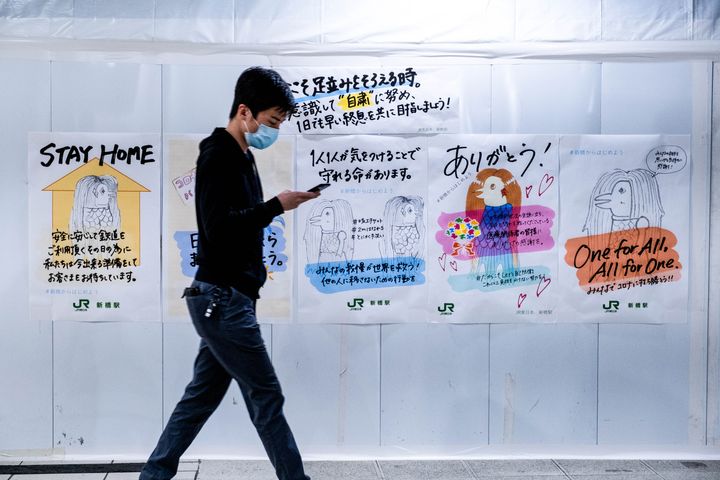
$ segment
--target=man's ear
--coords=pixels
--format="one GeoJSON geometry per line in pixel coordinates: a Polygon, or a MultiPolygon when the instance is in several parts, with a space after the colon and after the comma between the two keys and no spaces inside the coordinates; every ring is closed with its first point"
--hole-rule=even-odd
{"type": "Polygon", "coordinates": [[[253,119],[253,113],[248,106],[243,103],[241,103],[238,107],[238,113],[242,113],[244,119],[249,120],[253,119]]]}
{"type": "Polygon", "coordinates": [[[235,117],[239,119],[245,120],[249,120],[252,115],[251,111],[250,110],[246,105],[241,103],[242,104],[239,104],[235,113],[235,117]]]}

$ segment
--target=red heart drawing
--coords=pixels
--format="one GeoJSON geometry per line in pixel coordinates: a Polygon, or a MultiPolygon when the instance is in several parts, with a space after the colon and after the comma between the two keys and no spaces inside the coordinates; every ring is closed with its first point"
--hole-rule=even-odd
{"type": "Polygon", "coordinates": [[[527,298],[527,294],[523,293],[520,293],[518,297],[517,306],[519,309],[525,300],[527,298]]]}
{"type": "Polygon", "coordinates": [[[536,296],[539,297],[542,292],[548,287],[551,282],[551,279],[547,278],[542,278],[536,290],[536,296]]]}
{"type": "Polygon", "coordinates": [[[533,188],[533,185],[529,185],[525,187],[525,190],[526,198],[529,198],[531,192],[533,188]]]}
{"type": "Polygon", "coordinates": [[[440,266],[443,271],[445,271],[446,265],[447,254],[443,252],[442,256],[438,257],[438,259],[440,266]]]}
{"type": "Polygon", "coordinates": [[[450,267],[455,271],[457,272],[457,261],[452,260],[452,261],[449,262],[450,267]]]}
{"type": "Polygon", "coordinates": [[[554,181],[554,176],[552,176],[546,173],[541,180],[539,185],[538,192],[538,196],[540,196],[546,192],[552,184],[554,181]]]}

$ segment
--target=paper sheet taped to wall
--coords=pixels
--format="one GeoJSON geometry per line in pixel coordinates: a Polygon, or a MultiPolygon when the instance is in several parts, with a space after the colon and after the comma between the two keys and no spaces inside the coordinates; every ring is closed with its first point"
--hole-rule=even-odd
{"type": "Polygon", "coordinates": [[[403,134],[430,133],[454,133],[458,131],[460,106],[459,85],[451,70],[438,68],[419,68],[407,65],[398,67],[326,68],[321,70],[306,68],[286,68],[278,69],[290,86],[298,107],[281,131],[288,134],[363,134],[374,133],[403,134]]]}
{"type": "Polygon", "coordinates": [[[159,321],[160,248],[159,241],[161,148],[159,135],[102,133],[39,133],[29,135],[28,172],[31,220],[30,241],[31,302],[33,315],[41,319],[87,321],[159,321]]]}

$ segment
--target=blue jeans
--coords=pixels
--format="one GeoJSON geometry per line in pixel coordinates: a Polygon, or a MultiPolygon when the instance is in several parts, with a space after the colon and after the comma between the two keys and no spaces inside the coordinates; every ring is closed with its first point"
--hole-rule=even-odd
{"type": "Polygon", "coordinates": [[[176,475],[180,458],[220,403],[233,379],[238,382],[252,421],[280,480],[307,480],[298,448],[282,411],[284,400],[279,382],[266,350],[256,318],[254,300],[230,287],[221,287],[195,280],[186,292],[186,302],[195,328],[201,339],[200,348],[195,362],[193,378],[171,416],[154,450],[140,474],[140,480],[167,480],[176,475]]]}

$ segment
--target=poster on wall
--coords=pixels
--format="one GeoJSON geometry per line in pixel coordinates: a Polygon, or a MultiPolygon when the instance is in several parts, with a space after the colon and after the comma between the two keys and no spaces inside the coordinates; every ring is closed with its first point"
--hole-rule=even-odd
{"type": "Polygon", "coordinates": [[[456,133],[459,128],[460,101],[459,96],[459,83],[450,69],[401,65],[396,67],[377,66],[336,68],[283,68],[278,70],[289,84],[297,103],[297,109],[282,128],[282,132],[288,134],[365,134],[378,133],[401,134],[436,133],[456,133]]]}
{"type": "Polygon", "coordinates": [[[560,152],[561,214],[562,234],[560,238],[562,295],[561,316],[562,321],[627,322],[667,323],[687,321],[690,190],[690,136],[639,135],[625,136],[614,135],[594,136],[562,136],[560,152]]]}
{"type": "Polygon", "coordinates": [[[557,284],[558,136],[540,135],[439,135],[429,138],[428,259],[429,314],[431,321],[459,323],[503,323],[556,320],[557,284]]]}
{"type": "MultiPolygon", "coordinates": [[[[196,164],[200,142],[207,134],[165,135],[163,243],[163,300],[165,321],[190,322],[184,301],[181,297],[184,288],[190,285],[197,269],[196,259],[198,238],[194,198],[196,164]]],[[[292,317],[292,287],[293,273],[290,260],[293,256],[293,223],[292,214],[285,214],[276,218],[264,231],[264,260],[268,274],[267,280],[261,291],[257,306],[258,322],[289,322],[292,317]]],[[[293,183],[293,159],[294,137],[281,136],[275,144],[264,150],[252,149],[262,183],[265,200],[284,190],[290,189],[293,183]]]]}
{"type": "Polygon", "coordinates": [[[320,183],[329,184],[320,197],[301,205],[297,210],[298,280],[298,321],[334,323],[394,323],[426,320],[426,281],[425,254],[428,235],[426,204],[427,182],[427,154],[425,137],[369,136],[365,135],[335,136],[300,136],[297,141],[297,190],[306,190],[320,183]]]}
{"type": "Polygon", "coordinates": [[[32,317],[39,320],[101,321],[160,321],[160,306],[157,300],[160,293],[160,198],[161,152],[159,135],[114,133],[30,133],[28,142],[30,299],[32,317]]]}

